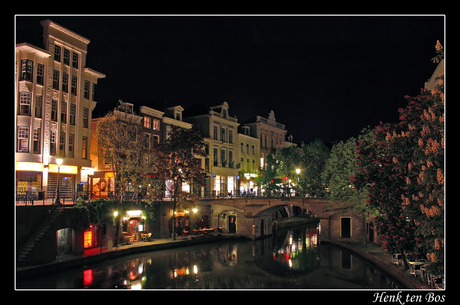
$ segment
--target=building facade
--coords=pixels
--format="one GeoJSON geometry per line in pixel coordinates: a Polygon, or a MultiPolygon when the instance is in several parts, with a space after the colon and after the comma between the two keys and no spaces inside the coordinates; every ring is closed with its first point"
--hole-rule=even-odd
{"type": "Polygon", "coordinates": [[[261,116],[255,116],[241,124],[250,128],[250,134],[255,136],[259,139],[260,147],[260,151],[259,158],[260,166],[264,166],[266,158],[268,154],[274,154],[276,150],[284,147],[285,143],[285,139],[287,131],[284,124],[277,123],[273,109],[269,114],[267,119],[261,116]]]}
{"type": "Polygon", "coordinates": [[[205,158],[204,170],[209,174],[204,196],[220,196],[222,197],[233,196],[238,193],[239,177],[239,171],[238,167],[239,161],[238,123],[236,118],[229,115],[229,106],[227,102],[223,102],[222,104],[213,106],[208,106],[204,104],[196,105],[189,108],[184,111],[184,120],[194,125],[198,126],[202,133],[206,147],[206,151],[209,157],[205,158]]]}
{"type": "Polygon", "coordinates": [[[255,184],[255,178],[257,177],[260,166],[260,143],[259,139],[255,134],[251,134],[251,130],[249,126],[239,126],[238,139],[239,144],[240,142],[239,157],[239,173],[240,181],[239,190],[241,195],[258,195],[258,190],[255,184]]]}
{"type": "Polygon", "coordinates": [[[15,96],[16,124],[16,147],[15,151],[17,196],[36,199],[42,194],[47,198],[54,198],[58,183],[58,170],[59,174],[60,197],[72,198],[77,190],[77,186],[87,181],[87,173],[91,168],[90,152],[91,130],[91,113],[96,105],[95,96],[96,84],[106,75],[86,67],[87,47],[90,40],[49,20],[41,21],[43,27],[44,49],[25,43],[16,44],[15,96]],[[62,159],[62,165],[58,166],[57,159],[62,159]]]}

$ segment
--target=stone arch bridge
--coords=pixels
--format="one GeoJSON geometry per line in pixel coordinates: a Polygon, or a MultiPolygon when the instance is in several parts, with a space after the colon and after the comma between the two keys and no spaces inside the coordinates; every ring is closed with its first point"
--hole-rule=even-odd
{"type": "Polygon", "coordinates": [[[199,201],[199,206],[208,207],[210,212],[212,226],[221,227],[227,232],[240,234],[254,239],[271,234],[273,229],[274,222],[278,220],[273,218],[273,213],[281,207],[285,207],[290,211],[290,215],[294,215],[294,208],[302,211],[299,215],[310,214],[320,219],[321,229],[321,237],[323,240],[347,238],[350,240],[361,240],[365,232],[363,218],[355,212],[351,210],[345,202],[336,202],[324,199],[293,197],[282,197],[280,198],[247,198],[225,199],[204,199],[199,201]],[[349,225],[349,232],[350,233],[344,233],[348,228],[344,227],[349,225]],[[235,221],[236,225],[232,227],[232,221],[235,221]],[[342,218],[347,218],[350,220],[342,221],[342,218]]]}

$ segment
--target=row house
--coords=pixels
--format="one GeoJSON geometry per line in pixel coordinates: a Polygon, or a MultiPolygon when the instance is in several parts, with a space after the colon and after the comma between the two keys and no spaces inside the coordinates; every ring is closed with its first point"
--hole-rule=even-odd
{"type": "Polygon", "coordinates": [[[17,196],[37,199],[42,196],[49,198],[55,197],[59,173],[60,197],[71,197],[76,190],[76,186],[87,181],[87,172],[92,169],[89,156],[92,133],[91,124],[91,112],[96,107],[95,90],[99,79],[105,78],[105,75],[86,66],[87,47],[90,40],[49,20],[41,21],[45,49],[26,43],[16,44],[15,92],[16,130],[15,169],[17,196]],[[62,160],[62,166],[58,165],[57,159],[62,160]]]}
{"type": "Polygon", "coordinates": [[[189,107],[184,112],[184,120],[200,128],[205,143],[205,147],[208,157],[204,158],[204,170],[209,174],[206,188],[203,195],[206,196],[223,196],[234,195],[238,193],[239,177],[239,166],[238,152],[239,148],[238,135],[238,128],[239,124],[236,117],[231,117],[228,112],[229,106],[227,102],[223,102],[221,105],[209,106],[205,104],[200,104],[189,107]]]}
{"type": "MultiPolygon", "coordinates": [[[[118,103],[112,103],[100,108],[95,114],[96,117],[92,119],[92,130],[94,134],[92,138],[93,139],[91,144],[92,148],[91,160],[93,165],[94,171],[89,180],[89,191],[91,194],[90,198],[106,198],[113,194],[115,187],[114,173],[106,165],[101,163],[96,153],[98,148],[95,134],[97,131],[97,125],[105,116],[109,111],[113,111],[121,102],[126,107],[127,111],[135,117],[139,121],[142,126],[145,137],[145,148],[149,149],[153,149],[155,145],[165,142],[168,138],[171,130],[171,126],[176,126],[187,129],[192,128],[192,124],[182,121],[182,113],[183,109],[180,105],[171,107],[163,111],[146,106],[139,106],[131,103],[119,101],[118,103]]],[[[190,186],[184,185],[184,190],[190,192],[190,186]]],[[[128,187],[127,192],[133,191],[135,194],[135,190],[128,187]]],[[[167,187],[174,182],[166,181],[167,187]]],[[[170,197],[169,192],[164,195],[170,197]]]]}
{"type": "MultiPolygon", "coordinates": [[[[269,114],[267,118],[258,115],[252,117],[243,123],[241,125],[249,127],[251,135],[255,136],[259,139],[260,149],[260,166],[263,167],[265,163],[265,160],[268,154],[274,154],[277,149],[281,149],[287,146],[290,146],[286,138],[287,130],[285,129],[285,125],[278,122],[277,123],[273,109],[269,114]]],[[[292,143],[292,137],[288,139],[290,139],[290,143],[292,143]]]]}

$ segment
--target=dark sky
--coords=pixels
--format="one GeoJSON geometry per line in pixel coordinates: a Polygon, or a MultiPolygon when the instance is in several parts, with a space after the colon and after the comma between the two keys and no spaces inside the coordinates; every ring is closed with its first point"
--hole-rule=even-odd
{"type": "Polygon", "coordinates": [[[268,116],[269,110],[274,110],[277,121],[284,124],[296,142],[309,142],[319,137],[327,142],[344,140],[359,133],[366,125],[375,126],[380,122],[398,122],[398,108],[406,106],[404,95],[417,95],[437,66],[430,61],[435,55],[435,45],[438,38],[444,46],[444,16],[375,16],[292,16],[286,15],[266,16],[260,15],[248,16],[51,16],[16,16],[16,43],[28,42],[43,48],[41,20],[49,19],[91,40],[88,49],[87,66],[108,76],[97,85],[96,98],[99,104],[114,102],[121,98],[125,101],[147,105],[151,102],[163,102],[168,106],[180,104],[185,108],[196,103],[218,104],[228,101],[230,115],[236,115],[240,123],[254,115],[268,116]]]}

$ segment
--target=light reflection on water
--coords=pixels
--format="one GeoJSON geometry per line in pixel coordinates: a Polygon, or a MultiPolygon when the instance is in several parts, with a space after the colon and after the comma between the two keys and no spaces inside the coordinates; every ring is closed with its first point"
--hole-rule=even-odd
{"type": "Polygon", "coordinates": [[[319,244],[316,224],[290,230],[280,231],[277,236],[255,241],[224,241],[175,249],[151,252],[112,260],[106,262],[22,281],[17,283],[17,288],[80,289],[209,289],[331,289],[380,289],[405,288],[376,267],[347,251],[333,245],[319,244]]]}

